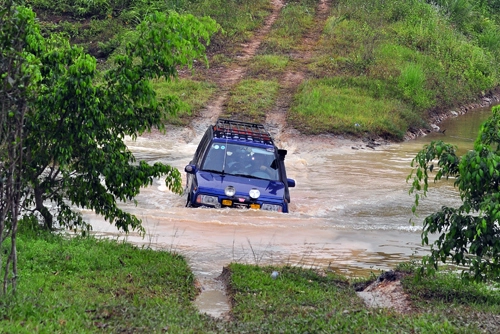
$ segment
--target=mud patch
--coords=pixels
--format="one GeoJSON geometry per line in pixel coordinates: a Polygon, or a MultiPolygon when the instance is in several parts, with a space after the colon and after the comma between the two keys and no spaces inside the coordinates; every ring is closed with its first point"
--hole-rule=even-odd
{"type": "Polygon", "coordinates": [[[357,294],[364,302],[367,307],[374,308],[388,308],[402,314],[412,312],[412,307],[407,295],[404,291],[401,283],[401,279],[406,274],[396,271],[389,271],[379,276],[379,277],[376,281],[370,284],[361,291],[358,291],[357,294]]]}

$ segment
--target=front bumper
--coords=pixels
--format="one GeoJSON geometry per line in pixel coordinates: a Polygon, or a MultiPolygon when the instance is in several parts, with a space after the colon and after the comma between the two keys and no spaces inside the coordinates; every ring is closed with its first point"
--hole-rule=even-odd
{"type": "Polygon", "coordinates": [[[280,212],[288,212],[286,203],[274,203],[264,201],[257,199],[251,199],[250,197],[242,196],[227,197],[225,196],[219,196],[207,194],[195,194],[193,197],[193,201],[192,205],[198,207],[203,206],[219,208],[222,207],[226,207],[244,209],[252,209],[269,211],[280,212]]]}

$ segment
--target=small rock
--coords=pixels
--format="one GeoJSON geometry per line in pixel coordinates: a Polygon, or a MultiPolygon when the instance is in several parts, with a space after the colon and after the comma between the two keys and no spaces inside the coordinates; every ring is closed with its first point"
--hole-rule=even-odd
{"type": "Polygon", "coordinates": [[[435,124],[432,124],[430,125],[433,130],[435,131],[439,131],[440,129],[440,127],[435,124]]]}

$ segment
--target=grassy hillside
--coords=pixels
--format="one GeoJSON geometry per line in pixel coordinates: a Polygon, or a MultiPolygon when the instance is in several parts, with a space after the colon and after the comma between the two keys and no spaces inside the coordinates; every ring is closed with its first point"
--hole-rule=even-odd
{"type": "Polygon", "coordinates": [[[184,100],[185,109],[170,121],[176,124],[185,124],[223,91],[230,90],[222,116],[262,122],[279,106],[285,107],[287,124],[307,133],[346,133],[356,135],[375,134],[398,140],[410,129],[424,127],[430,114],[443,112],[489,94],[499,86],[500,35],[499,18],[500,1],[444,0],[433,1],[411,0],[339,0],[335,1],[301,0],[282,1],[277,18],[267,34],[256,36],[259,30],[276,7],[266,0],[247,1],[229,0],[175,0],[171,1],[137,0],[57,1],[33,0],[28,3],[36,10],[46,33],[63,33],[101,60],[102,69],[112,65],[111,60],[125,42],[135,37],[129,31],[150,12],[174,10],[201,16],[212,16],[225,30],[215,38],[209,49],[210,70],[200,66],[195,73],[181,73],[181,80],[169,83],[155,82],[159,94],[177,94],[184,100]],[[236,64],[245,68],[245,78],[228,88],[217,74],[236,64]],[[255,56],[245,60],[238,58],[247,43],[258,37],[262,41],[255,56]],[[298,79],[291,83],[286,81],[290,73],[299,73],[298,79]],[[327,6],[325,16],[320,9],[322,4],[327,6]]]}

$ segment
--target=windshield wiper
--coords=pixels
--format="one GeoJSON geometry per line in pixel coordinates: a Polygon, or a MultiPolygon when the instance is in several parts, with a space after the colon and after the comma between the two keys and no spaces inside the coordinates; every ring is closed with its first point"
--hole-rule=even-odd
{"type": "Polygon", "coordinates": [[[229,174],[233,176],[246,177],[256,179],[267,180],[265,181],[270,181],[270,179],[260,177],[249,174],[229,174]]]}
{"type": "Polygon", "coordinates": [[[224,174],[224,171],[219,170],[207,169],[202,169],[202,171],[207,172],[222,174],[224,174]]]}

